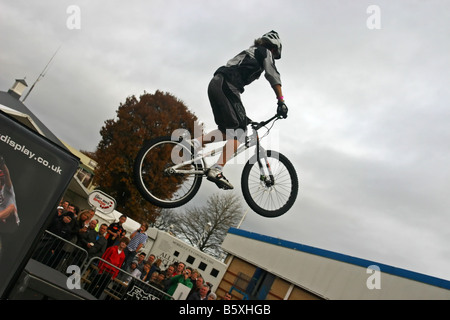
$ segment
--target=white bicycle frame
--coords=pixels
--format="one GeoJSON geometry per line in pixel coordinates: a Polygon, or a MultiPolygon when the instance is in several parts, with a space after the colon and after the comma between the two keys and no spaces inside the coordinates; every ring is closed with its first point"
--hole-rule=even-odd
{"type": "MultiPolygon", "coordinates": [[[[209,158],[221,153],[223,149],[223,145],[221,147],[214,149],[203,154],[193,159],[187,160],[166,169],[165,171],[170,174],[185,174],[202,175],[206,173],[209,168],[206,163],[205,158],[209,158]],[[197,162],[201,161],[203,170],[187,170],[179,169],[184,166],[195,163],[199,163],[197,162]]],[[[260,154],[256,157],[259,161],[261,155],[265,158],[267,163],[266,155],[266,151],[260,144],[260,139],[257,130],[274,119],[275,117],[265,122],[257,125],[252,126],[253,133],[246,137],[245,143],[242,143],[237,149],[232,158],[234,158],[248,149],[256,145],[257,147],[254,154],[260,154]]],[[[268,166],[269,176],[271,175],[270,166],[268,166]]],[[[260,163],[260,170],[263,171],[262,165],[260,163]]],[[[262,171],[261,173],[262,176],[266,176],[262,171]]]]}

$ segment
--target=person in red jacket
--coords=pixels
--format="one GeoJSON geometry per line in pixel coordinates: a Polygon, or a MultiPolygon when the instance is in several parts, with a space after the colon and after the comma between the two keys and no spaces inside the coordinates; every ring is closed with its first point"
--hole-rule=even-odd
{"type": "Polygon", "coordinates": [[[112,279],[116,278],[123,263],[125,259],[125,255],[124,250],[128,244],[130,240],[126,236],[120,240],[118,245],[110,247],[104,252],[98,265],[98,273],[90,284],[86,289],[88,291],[96,297],[99,298],[103,292],[106,287],[112,279]]]}

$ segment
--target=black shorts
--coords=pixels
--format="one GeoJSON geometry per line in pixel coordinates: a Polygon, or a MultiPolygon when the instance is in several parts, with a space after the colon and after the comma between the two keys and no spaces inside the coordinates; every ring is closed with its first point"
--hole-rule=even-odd
{"type": "Polygon", "coordinates": [[[246,132],[248,121],[245,109],[242,103],[238,92],[234,92],[230,87],[222,75],[218,74],[210,81],[208,89],[208,95],[213,112],[215,121],[219,129],[228,136],[231,134],[235,136],[237,140],[243,139],[242,134],[246,132]]]}

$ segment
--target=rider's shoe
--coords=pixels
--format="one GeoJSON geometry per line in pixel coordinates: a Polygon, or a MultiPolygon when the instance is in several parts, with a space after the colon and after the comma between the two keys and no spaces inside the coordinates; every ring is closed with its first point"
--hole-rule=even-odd
{"type": "Polygon", "coordinates": [[[207,172],[207,179],[210,181],[215,182],[218,187],[222,189],[229,190],[234,189],[233,185],[225,178],[219,168],[210,168],[207,172]]]}

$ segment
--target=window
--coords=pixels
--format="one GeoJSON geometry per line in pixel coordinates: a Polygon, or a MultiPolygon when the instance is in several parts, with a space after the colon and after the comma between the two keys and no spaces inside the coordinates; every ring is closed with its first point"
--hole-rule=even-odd
{"type": "Polygon", "coordinates": [[[205,271],[205,270],[207,266],[208,265],[203,262],[200,262],[199,266],[198,267],[200,270],[205,271]]]}
{"type": "Polygon", "coordinates": [[[178,257],[180,253],[177,251],[175,251],[173,255],[176,257],[178,257]]]}
{"type": "Polygon", "coordinates": [[[218,276],[219,272],[217,269],[213,268],[211,271],[210,275],[216,278],[218,276]]]}
{"type": "Polygon", "coordinates": [[[81,168],[79,168],[76,175],[78,179],[87,189],[94,175],[86,171],[81,168]]]}
{"type": "Polygon", "coordinates": [[[259,300],[264,300],[270,290],[273,283],[275,279],[274,275],[262,269],[257,268],[247,288],[246,287],[246,292],[252,299],[259,300]]]}
{"type": "Polygon", "coordinates": [[[94,167],[92,168],[96,168],[98,164],[94,160],[90,159],[89,162],[89,166],[94,167]]]}
{"type": "Polygon", "coordinates": [[[195,259],[195,257],[192,257],[190,254],[186,260],[187,263],[192,264],[194,263],[195,259]]]}

